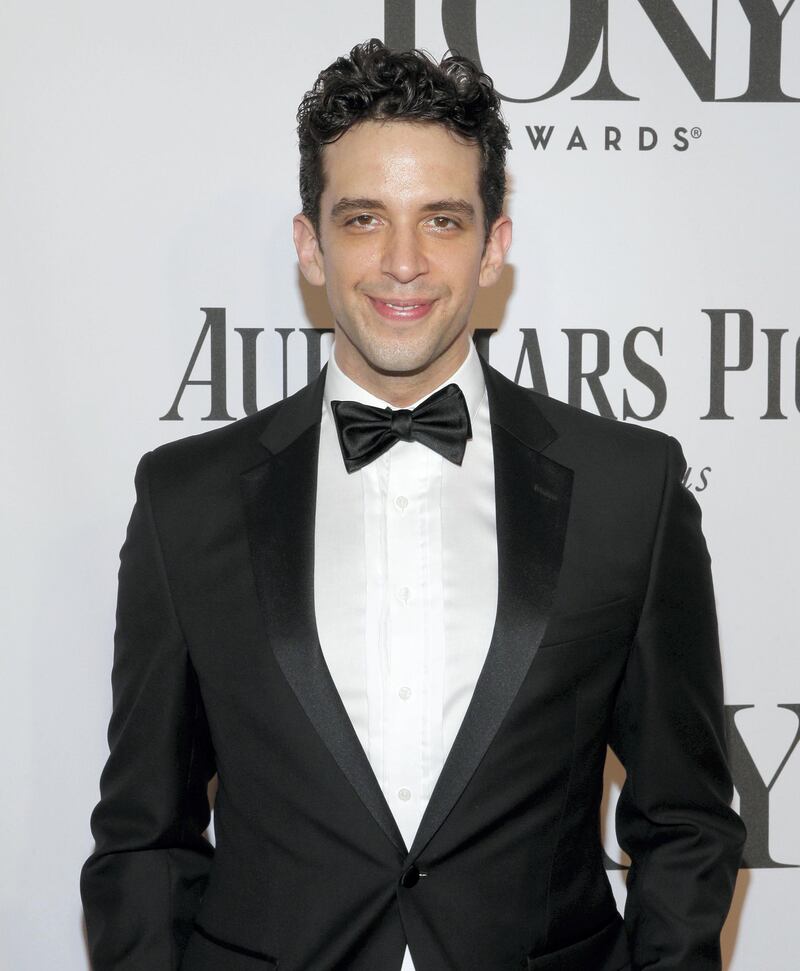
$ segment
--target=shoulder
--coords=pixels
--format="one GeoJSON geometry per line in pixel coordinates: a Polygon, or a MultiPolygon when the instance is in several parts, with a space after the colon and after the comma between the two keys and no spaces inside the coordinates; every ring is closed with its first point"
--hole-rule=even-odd
{"type": "Polygon", "coordinates": [[[259,440],[281,406],[277,403],[252,415],[227,425],[192,435],[158,446],[144,457],[151,482],[162,487],[169,486],[209,485],[216,480],[240,474],[265,459],[265,451],[259,440]]]}
{"type": "Polygon", "coordinates": [[[534,427],[533,444],[541,454],[570,470],[573,474],[574,496],[589,499],[595,507],[604,505],[623,517],[626,506],[640,514],[654,504],[658,505],[667,483],[676,485],[682,482],[685,464],[680,446],[675,439],[660,431],[648,427],[599,416],[526,388],[520,387],[492,368],[486,368],[486,377],[495,401],[500,422],[507,428],[534,427]]]}
{"type": "Polygon", "coordinates": [[[542,428],[549,426],[549,432],[545,437],[551,450],[562,451],[566,449],[577,456],[586,453],[587,458],[598,461],[610,461],[627,457],[634,460],[661,455],[670,450],[672,439],[664,433],[649,427],[600,416],[527,388],[519,386],[494,368],[487,365],[485,369],[495,400],[502,403],[503,412],[528,416],[529,421],[539,423],[542,428]]]}
{"type": "Polygon", "coordinates": [[[324,368],[319,377],[290,396],[232,424],[184,438],[158,447],[147,456],[152,474],[165,484],[199,485],[228,482],[262,463],[271,452],[280,451],[320,420],[325,373],[324,368]]]}
{"type": "Polygon", "coordinates": [[[598,415],[529,390],[530,395],[535,395],[537,406],[556,432],[558,440],[565,446],[582,451],[588,450],[588,455],[597,459],[615,460],[627,458],[638,460],[664,454],[670,447],[671,437],[663,432],[652,428],[598,415]]]}
{"type": "Polygon", "coordinates": [[[214,530],[237,519],[241,512],[241,491],[243,474],[269,461],[271,455],[262,441],[268,428],[280,415],[284,402],[278,402],[254,414],[227,425],[160,445],[143,456],[137,469],[135,482],[137,498],[150,506],[163,545],[172,549],[196,549],[198,542],[219,542],[218,538],[211,540],[214,530]]]}

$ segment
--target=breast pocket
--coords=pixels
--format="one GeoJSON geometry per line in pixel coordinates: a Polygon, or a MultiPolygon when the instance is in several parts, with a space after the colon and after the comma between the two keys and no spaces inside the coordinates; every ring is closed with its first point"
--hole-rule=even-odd
{"type": "Polygon", "coordinates": [[[195,929],[189,940],[187,948],[180,966],[180,971],[268,971],[279,968],[277,959],[269,955],[245,948],[219,938],[209,933],[196,924],[195,929]]]}
{"type": "Polygon", "coordinates": [[[579,611],[566,613],[554,612],[549,619],[540,648],[546,648],[569,642],[592,638],[628,627],[633,632],[637,618],[636,605],[631,599],[622,598],[579,611]]]}

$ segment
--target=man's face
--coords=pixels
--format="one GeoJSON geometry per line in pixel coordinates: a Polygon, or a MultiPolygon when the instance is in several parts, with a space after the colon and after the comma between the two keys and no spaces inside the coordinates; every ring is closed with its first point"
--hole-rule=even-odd
{"type": "Polygon", "coordinates": [[[295,218],[295,240],[302,270],[310,283],[325,284],[335,323],[337,364],[362,386],[381,394],[389,389],[430,390],[450,376],[466,356],[469,338],[467,324],[478,286],[490,285],[499,277],[510,238],[510,220],[501,216],[493,226],[487,243],[479,187],[479,148],[459,140],[441,125],[397,121],[383,122],[368,121],[354,127],[324,149],[325,188],[321,196],[319,235],[303,215],[295,218]]]}

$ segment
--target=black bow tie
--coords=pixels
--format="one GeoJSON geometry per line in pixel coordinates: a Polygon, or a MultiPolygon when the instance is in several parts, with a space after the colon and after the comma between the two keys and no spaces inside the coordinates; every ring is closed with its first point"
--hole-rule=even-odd
{"type": "Polygon", "coordinates": [[[459,466],[462,462],[467,440],[472,436],[470,420],[465,398],[457,384],[450,384],[431,395],[413,410],[403,409],[380,408],[351,401],[330,401],[344,460],[348,473],[356,471],[369,463],[392,447],[398,440],[418,441],[459,466]]]}

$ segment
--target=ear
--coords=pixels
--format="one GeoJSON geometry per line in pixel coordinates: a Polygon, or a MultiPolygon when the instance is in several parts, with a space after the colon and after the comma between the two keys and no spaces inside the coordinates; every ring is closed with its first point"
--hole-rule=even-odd
{"type": "Polygon", "coordinates": [[[297,214],[293,220],[293,238],[297,253],[300,268],[305,278],[312,286],[324,286],[325,278],[321,248],[318,241],[317,234],[310,220],[303,214],[297,214]]]}
{"type": "Polygon", "coordinates": [[[482,257],[479,278],[479,286],[486,287],[495,284],[499,279],[505,264],[506,254],[511,244],[512,236],[512,222],[509,216],[501,215],[492,224],[482,257]]]}

